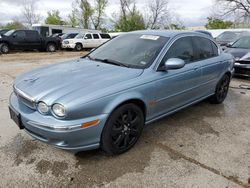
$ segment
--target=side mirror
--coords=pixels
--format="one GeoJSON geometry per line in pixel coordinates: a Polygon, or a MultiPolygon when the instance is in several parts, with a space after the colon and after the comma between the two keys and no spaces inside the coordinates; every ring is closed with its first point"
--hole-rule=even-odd
{"type": "Polygon", "coordinates": [[[84,39],[87,40],[88,39],[85,35],[84,39]]]}
{"type": "Polygon", "coordinates": [[[14,38],[18,35],[15,33],[12,35],[13,37],[14,38]]]}
{"type": "Polygon", "coordinates": [[[225,45],[227,46],[225,47],[229,47],[229,49],[232,45],[233,44],[229,43],[225,45]]]}
{"type": "Polygon", "coordinates": [[[171,58],[167,60],[164,64],[164,66],[165,70],[178,69],[183,68],[185,65],[186,64],[184,60],[177,58],[171,58]]]}

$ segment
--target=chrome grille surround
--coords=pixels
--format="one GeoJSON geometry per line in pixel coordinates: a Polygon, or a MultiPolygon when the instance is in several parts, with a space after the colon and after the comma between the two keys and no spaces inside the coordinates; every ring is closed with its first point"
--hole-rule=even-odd
{"type": "Polygon", "coordinates": [[[32,109],[36,109],[36,104],[34,99],[19,89],[15,86],[13,86],[13,88],[14,92],[20,101],[21,102],[28,107],[32,109]]]}

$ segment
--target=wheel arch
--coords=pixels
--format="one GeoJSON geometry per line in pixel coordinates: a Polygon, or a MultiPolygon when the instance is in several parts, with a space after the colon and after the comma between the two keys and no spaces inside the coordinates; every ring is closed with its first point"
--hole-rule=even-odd
{"type": "Polygon", "coordinates": [[[106,106],[104,110],[105,112],[110,114],[115,110],[121,106],[125,104],[127,104],[131,103],[137,105],[143,112],[145,119],[146,119],[147,112],[148,108],[147,104],[145,100],[142,96],[143,95],[137,94],[128,94],[130,95],[123,96],[123,95],[116,98],[106,106]]]}

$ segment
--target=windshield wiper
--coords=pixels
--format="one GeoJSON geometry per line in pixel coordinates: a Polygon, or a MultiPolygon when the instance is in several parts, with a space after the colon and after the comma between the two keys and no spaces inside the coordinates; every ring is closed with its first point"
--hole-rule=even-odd
{"type": "Polygon", "coordinates": [[[129,68],[131,67],[128,65],[115,60],[109,59],[103,59],[93,58],[89,55],[87,55],[82,58],[87,58],[94,61],[99,61],[105,63],[114,65],[121,66],[129,68]]]}
{"type": "Polygon", "coordinates": [[[109,59],[101,59],[88,57],[92,60],[99,61],[105,63],[114,65],[121,66],[129,68],[131,67],[128,65],[115,60],[109,59]]]}

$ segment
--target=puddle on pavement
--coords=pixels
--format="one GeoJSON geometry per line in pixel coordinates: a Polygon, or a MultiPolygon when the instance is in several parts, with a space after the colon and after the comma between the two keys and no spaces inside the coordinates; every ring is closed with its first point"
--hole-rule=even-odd
{"type": "Polygon", "coordinates": [[[15,165],[19,165],[21,163],[25,162],[28,164],[30,164],[35,161],[34,158],[30,159],[29,158],[29,157],[35,150],[40,149],[42,149],[38,146],[37,141],[33,140],[27,140],[19,133],[14,137],[10,143],[6,145],[1,148],[0,149],[1,150],[5,153],[10,156],[14,159],[14,163],[15,165]]]}
{"type": "Polygon", "coordinates": [[[84,185],[88,186],[95,185],[100,186],[106,183],[110,182],[123,175],[129,173],[142,172],[149,164],[151,158],[151,154],[155,148],[148,144],[147,139],[149,133],[150,135],[150,130],[144,132],[137,144],[128,152],[118,156],[108,156],[100,150],[87,151],[76,154],[77,163],[75,168],[80,168],[79,172],[72,176],[72,183],[75,185],[84,185]]]}
{"type": "Polygon", "coordinates": [[[65,162],[54,161],[50,161],[42,159],[42,160],[39,161],[36,165],[36,169],[39,173],[44,174],[45,174],[49,171],[51,171],[54,176],[56,177],[64,175],[64,170],[65,172],[68,168],[68,164],[65,162]]]}

